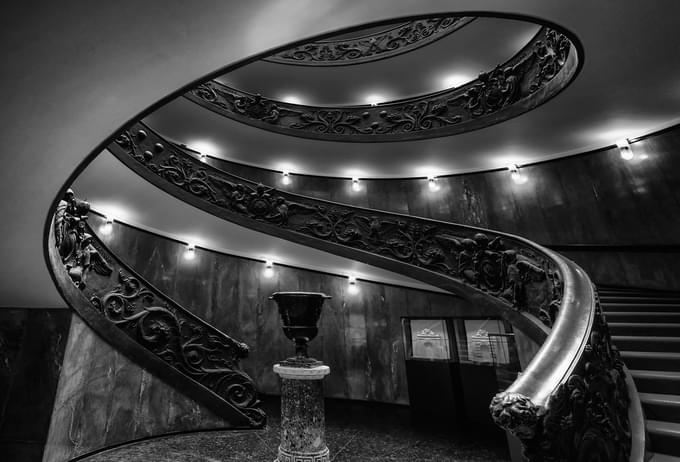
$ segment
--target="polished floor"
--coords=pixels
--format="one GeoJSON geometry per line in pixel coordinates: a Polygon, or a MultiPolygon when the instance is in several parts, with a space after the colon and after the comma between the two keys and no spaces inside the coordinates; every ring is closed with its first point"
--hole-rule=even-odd
{"type": "MultiPolygon", "coordinates": [[[[401,461],[405,462],[438,461],[504,461],[509,460],[505,443],[501,437],[489,442],[490,431],[479,431],[444,429],[439,425],[414,424],[408,407],[391,405],[327,400],[326,405],[327,424],[326,435],[332,462],[356,462],[401,461]]],[[[156,438],[115,448],[83,459],[88,462],[219,462],[272,461],[276,458],[280,427],[278,398],[266,398],[265,405],[268,415],[268,426],[265,430],[242,431],[214,431],[200,432],[156,438]]]]}

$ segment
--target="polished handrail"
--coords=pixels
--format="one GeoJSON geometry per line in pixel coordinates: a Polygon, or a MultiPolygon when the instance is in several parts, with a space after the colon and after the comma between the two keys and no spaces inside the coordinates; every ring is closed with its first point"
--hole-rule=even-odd
{"type": "Polygon", "coordinates": [[[529,42],[514,56],[494,68],[480,74],[478,78],[461,86],[378,104],[329,106],[294,104],[230,87],[216,80],[205,81],[183,95],[187,99],[225,117],[266,130],[300,137],[348,142],[400,141],[453,135],[474,130],[501,122],[533,109],[556,95],[572,82],[581,67],[575,37],[544,25],[529,42]]]}
{"type": "Polygon", "coordinates": [[[564,451],[559,435],[552,435],[552,420],[563,417],[578,421],[571,413],[584,401],[572,402],[574,393],[587,397],[587,404],[597,397],[597,390],[590,390],[591,381],[611,377],[612,401],[604,412],[613,413],[621,437],[612,439],[619,448],[631,447],[626,441],[627,417],[621,417],[620,407],[626,405],[627,395],[620,385],[624,377],[617,351],[612,348],[595,289],[584,271],[571,261],[524,238],[490,230],[339,204],[276,190],[206,165],[183,148],[166,140],[145,125],[138,123],[123,132],[108,148],[114,155],[147,180],[179,198],[212,214],[262,232],[399,272],[470,299],[479,307],[504,317],[517,325],[538,342],[545,342],[527,368],[509,388],[494,399],[491,408],[495,421],[521,438],[531,460],[539,460],[549,454],[564,451]],[[530,290],[543,296],[536,306],[525,296],[530,290]],[[501,279],[484,280],[485,272],[501,279]],[[555,444],[545,444],[545,439],[555,439],[555,444]],[[539,316],[552,330],[539,322],[539,316]]]}
{"type": "Polygon", "coordinates": [[[184,393],[209,407],[214,412],[222,417],[234,428],[257,428],[265,425],[265,415],[261,408],[253,380],[239,368],[239,361],[248,355],[249,346],[233,339],[180,305],[151,284],[109,250],[87,223],[89,204],[76,198],[69,189],[57,208],[48,239],[48,254],[56,284],[66,302],[101,336],[129,358],[163,379],[178,387],[184,393]]]}

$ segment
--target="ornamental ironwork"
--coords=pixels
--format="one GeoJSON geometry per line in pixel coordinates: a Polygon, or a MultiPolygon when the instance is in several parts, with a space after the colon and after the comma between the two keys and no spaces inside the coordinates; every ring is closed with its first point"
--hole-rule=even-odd
{"type": "Polygon", "coordinates": [[[260,408],[254,383],[251,378],[239,369],[239,360],[246,357],[249,350],[247,345],[231,338],[200,319],[167,297],[117,259],[98,239],[86,223],[90,207],[87,202],[76,198],[70,188],[58,205],[54,220],[55,243],[63,264],[72,282],[89,301],[93,310],[103,319],[174,369],[203,386],[230,404],[246,416],[252,426],[264,425],[265,415],[260,408]]]}
{"type": "Polygon", "coordinates": [[[493,125],[528,111],[543,103],[561,91],[576,75],[578,59],[575,47],[567,36],[544,26],[527,46],[507,62],[479,75],[477,79],[461,87],[382,104],[339,107],[305,106],[270,99],[258,94],[251,94],[227,86],[217,81],[210,81],[199,85],[183,95],[188,99],[234,120],[278,133],[309,138],[350,142],[397,141],[453,135],[493,125]]]}
{"type": "Polygon", "coordinates": [[[272,229],[283,230],[370,253],[437,273],[484,292],[519,310],[532,313],[549,326],[556,320],[562,296],[562,281],[552,260],[530,245],[509,240],[505,237],[458,225],[335,204],[289,193],[251,182],[206,165],[179,146],[168,142],[140,123],[119,135],[108,148],[123,160],[133,160],[148,173],[159,177],[197,198],[211,204],[232,215],[268,225],[272,229]]]}
{"type": "Polygon", "coordinates": [[[375,32],[352,38],[336,39],[329,39],[310,42],[264,57],[263,61],[287,64],[313,66],[329,66],[348,65],[364,63],[397,55],[416,49],[440,39],[463,27],[476,18],[470,17],[444,16],[446,17],[423,18],[383,28],[375,32]]]}
{"type": "Polygon", "coordinates": [[[553,392],[545,408],[536,405],[527,397],[517,393],[500,393],[491,401],[490,410],[494,421],[500,426],[509,430],[522,440],[525,457],[531,462],[582,462],[595,461],[628,462],[631,449],[631,436],[628,415],[630,400],[625,380],[625,374],[619,352],[612,344],[608,327],[596,296],[595,317],[589,340],[576,372],[572,375],[553,392]]]}

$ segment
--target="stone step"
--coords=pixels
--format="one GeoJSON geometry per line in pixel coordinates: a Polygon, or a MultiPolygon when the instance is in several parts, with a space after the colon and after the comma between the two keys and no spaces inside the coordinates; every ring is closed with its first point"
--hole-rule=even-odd
{"type": "Polygon", "coordinates": [[[656,452],[663,454],[675,456],[680,456],[680,423],[651,420],[646,420],[646,426],[650,439],[651,445],[651,449],[656,452]]]}
{"type": "Polygon", "coordinates": [[[624,362],[629,369],[642,370],[653,370],[676,371],[680,371],[680,353],[668,352],[650,352],[628,351],[622,351],[621,356],[624,362]]]}
{"type": "Polygon", "coordinates": [[[607,321],[608,322],[616,322],[657,323],[680,323],[680,312],[668,312],[646,311],[629,312],[609,311],[604,313],[607,321]]]}
{"type": "Polygon", "coordinates": [[[608,322],[611,335],[620,335],[633,336],[637,335],[642,336],[665,336],[676,337],[680,336],[680,323],[622,323],[608,322]]]}
{"type": "Polygon", "coordinates": [[[650,458],[647,462],[680,462],[680,457],[678,457],[657,453],[651,453],[649,454],[650,458]]]}
{"type": "Polygon", "coordinates": [[[612,343],[621,351],[637,351],[660,352],[680,352],[680,338],[676,337],[664,337],[642,336],[612,336],[612,343]]]}
{"type": "Polygon", "coordinates": [[[602,308],[605,313],[614,312],[657,312],[680,313],[680,304],[662,303],[649,304],[641,303],[602,303],[602,308]]]}
{"type": "Polygon", "coordinates": [[[680,423],[680,395],[649,393],[638,393],[644,409],[646,418],[652,420],[672,422],[680,423]]]}
{"type": "Polygon", "coordinates": [[[680,389],[680,372],[652,370],[629,370],[632,376],[639,392],[649,393],[670,394],[678,393],[680,389]]]}

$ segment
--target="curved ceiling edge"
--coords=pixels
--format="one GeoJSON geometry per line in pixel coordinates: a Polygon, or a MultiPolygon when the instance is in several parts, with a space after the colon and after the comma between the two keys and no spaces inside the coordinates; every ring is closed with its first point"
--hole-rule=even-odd
{"type": "Polygon", "coordinates": [[[396,25],[357,37],[341,39],[328,39],[309,42],[279,52],[262,59],[265,61],[282,64],[305,66],[338,66],[359,64],[383,59],[414,50],[440,39],[456,31],[473,21],[475,17],[457,16],[443,16],[414,19],[405,23],[401,21],[396,25]]]}
{"type": "Polygon", "coordinates": [[[339,107],[307,106],[288,103],[237,90],[215,81],[204,82],[183,95],[188,99],[228,118],[263,129],[283,134],[320,140],[350,142],[382,142],[414,140],[454,135],[479,129],[505,121],[530,110],[549,100],[571,83],[580,69],[579,50],[574,39],[552,28],[544,27],[518,54],[502,65],[480,75],[478,79],[460,87],[382,104],[339,107]]]}

